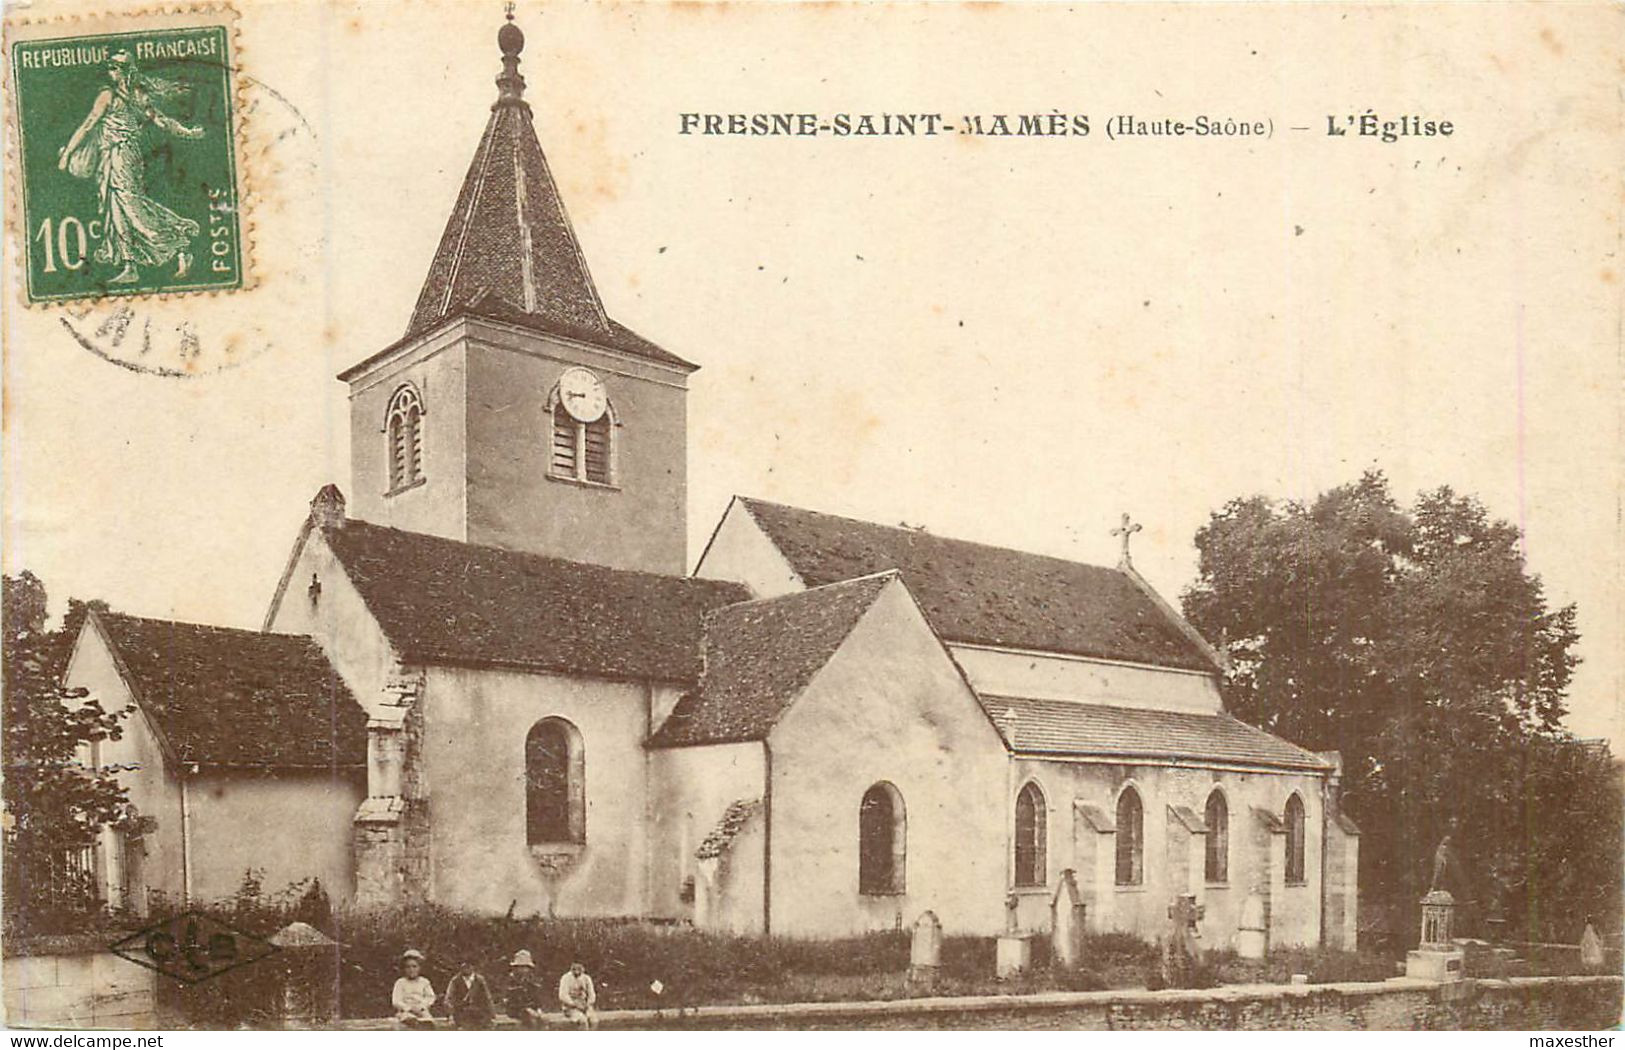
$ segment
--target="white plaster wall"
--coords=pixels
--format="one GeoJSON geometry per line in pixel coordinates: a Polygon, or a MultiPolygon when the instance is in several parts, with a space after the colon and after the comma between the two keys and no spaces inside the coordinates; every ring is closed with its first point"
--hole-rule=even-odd
{"type": "Polygon", "coordinates": [[[434,667],[427,670],[422,700],[423,722],[422,762],[431,828],[431,896],[440,903],[481,913],[503,913],[515,901],[516,914],[550,913],[562,916],[626,916],[644,913],[648,822],[646,751],[647,692],[641,684],[493,670],[434,667]],[[579,730],[585,751],[586,843],[572,868],[556,880],[547,876],[526,845],[524,794],[524,741],[531,726],[547,716],[567,719],[579,730]]]}
{"type": "MultiPolygon", "coordinates": [[[[1206,913],[1200,926],[1206,948],[1233,948],[1242,903],[1264,869],[1255,845],[1254,806],[1282,816],[1289,793],[1296,790],[1305,803],[1305,883],[1293,886],[1283,885],[1285,835],[1269,835],[1275,888],[1271,925],[1271,947],[1317,944],[1320,930],[1321,778],[1309,774],[1241,772],[1162,766],[1066,762],[1020,758],[1014,761],[1005,819],[1013,835],[1015,795],[1029,779],[1039,783],[1048,805],[1047,881],[1043,889],[1019,889],[1021,925],[1035,929],[1048,928],[1048,906],[1061,869],[1078,869],[1080,889],[1089,906],[1086,921],[1090,930],[1127,932],[1152,940],[1167,934],[1167,909],[1178,892],[1195,892],[1206,913]],[[1115,837],[1075,827],[1074,798],[1095,806],[1114,822],[1121,788],[1131,782],[1139,792],[1144,812],[1144,880],[1140,886],[1115,886],[1115,837]],[[1229,863],[1226,883],[1209,885],[1204,878],[1201,836],[1169,834],[1169,805],[1186,805],[1200,818],[1215,785],[1225,793],[1229,808],[1229,863]],[[1189,846],[1187,882],[1177,884],[1178,859],[1169,857],[1170,843],[1189,846]],[[1093,835],[1101,852],[1092,866],[1078,855],[1077,841],[1093,835]],[[1093,887],[1085,883],[1084,874],[1091,869],[1097,874],[1093,887]]],[[[1013,855],[1005,860],[1013,887],[1013,855]]]]}
{"type": "Polygon", "coordinates": [[[785,558],[768,538],[742,503],[735,499],[729,505],[694,573],[697,577],[742,583],[758,598],[775,597],[805,589],[805,585],[785,558]]]}
{"type": "MultiPolygon", "coordinates": [[[[144,838],[146,853],[142,866],[141,885],[132,887],[132,907],[144,907],[148,890],[161,893],[178,905],[183,893],[183,864],[180,793],[172,771],[166,767],[162,749],[145,714],[138,709],[123,719],[121,739],[98,742],[89,758],[93,764],[133,767],[117,774],[138,814],[155,820],[158,826],[144,838]]],[[[68,687],[85,687],[106,711],[122,710],[134,700],[118,670],[104,636],[87,620],[64,675],[68,687]]],[[[116,835],[104,831],[99,849],[103,890],[116,900],[123,876],[116,835]]]]}
{"type": "Polygon", "coordinates": [[[397,666],[398,657],[319,530],[312,529],[299,552],[281,601],[273,604],[268,617],[267,629],[274,632],[304,635],[314,638],[341,678],[365,710],[374,710],[384,698],[384,688],[397,666]],[[313,603],[308,594],[313,574],[322,583],[319,598],[313,603]]]}
{"type": "Polygon", "coordinates": [[[1211,713],[1223,709],[1217,679],[1211,675],[1044,654],[950,644],[950,649],[975,688],[984,695],[1075,701],[1116,706],[1211,713]]]}
{"type": "Polygon", "coordinates": [[[947,932],[990,934],[1002,929],[1006,838],[997,787],[1006,781],[1006,755],[1002,742],[900,582],[889,585],[771,733],[772,763],[770,847],[772,933],[789,936],[840,935],[910,924],[925,910],[934,910],[947,932]],[[858,893],[858,813],[863,792],[882,779],[893,783],[903,798],[907,820],[906,893],[894,896],[865,896],[858,893]]]}
{"type": "MultiPolygon", "coordinates": [[[[762,798],[765,767],[764,748],[758,741],[729,744],[661,749],[651,751],[652,840],[650,914],[667,919],[693,919],[694,907],[678,899],[683,879],[701,875],[694,852],[735,800],[762,798]]],[[[713,905],[709,926],[736,932],[760,932],[762,920],[762,836],[765,814],[759,809],[747,827],[757,834],[737,836],[731,845],[720,880],[724,893],[713,905]]]]}
{"type": "Polygon", "coordinates": [[[352,818],[365,793],[365,773],[361,770],[205,770],[189,779],[188,791],[191,814],[191,847],[195,898],[206,902],[234,895],[249,868],[258,870],[265,892],[273,895],[306,878],[319,878],[330,899],[338,903],[353,896],[355,883],[351,841],[352,818]]]}
{"type": "Polygon", "coordinates": [[[466,346],[462,325],[455,326],[350,384],[351,475],[349,497],[353,516],[370,522],[462,540],[467,536],[466,483],[466,346]],[[389,402],[395,391],[406,382],[414,383],[423,399],[423,459],[425,483],[409,489],[389,495],[386,419],[389,402]]]}

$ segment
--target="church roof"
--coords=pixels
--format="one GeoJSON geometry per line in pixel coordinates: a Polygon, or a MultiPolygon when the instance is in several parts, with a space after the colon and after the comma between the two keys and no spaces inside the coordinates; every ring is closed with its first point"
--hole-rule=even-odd
{"type": "Polygon", "coordinates": [[[719,609],[707,617],[704,644],[704,670],[697,690],[682,697],[649,742],[655,747],[721,743],[763,739],[839,647],[895,574],[887,573],[719,609]]]}
{"type": "Polygon", "coordinates": [[[497,79],[499,93],[418,297],[404,339],[419,337],[458,315],[483,317],[612,348],[651,360],[691,370],[695,367],[611,320],[606,313],[533,126],[531,110],[523,100],[524,80],[517,72],[524,36],[510,21],[499,34],[504,71],[497,79]]]}
{"type": "Polygon", "coordinates": [[[718,607],[750,599],[749,591],[737,584],[616,569],[403,531],[352,519],[321,532],[399,657],[406,663],[500,666],[598,676],[693,683],[699,679],[703,617],[718,607]]]}
{"type": "Polygon", "coordinates": [[[1331,765],[1319,756],[1222,712],[1174,711],[987,695],[978,698],[1015,753],[1121,757],[1127,760],[1165,759],[1323,771],[1331,765]]]}
{"type": "Polygon", "coordinates": [[[283,768],[359,767],[365,765],[367,716],[312,638],[152,619],[100,611],[91,614],[112,646],[117,661],[138,702],[180,762],[205,765],[283,768]]]}
{"type": "Polygon", "coordinates": [[[1040,650],[1209,672],[1218,669],[1206,650],[1187,634],[1182,624],[1125,571],[822,513],[741,497],[740,501],[804,582],[810,587],[890,569],[898,570],[935,630],[945,641],[1040,650]]]}

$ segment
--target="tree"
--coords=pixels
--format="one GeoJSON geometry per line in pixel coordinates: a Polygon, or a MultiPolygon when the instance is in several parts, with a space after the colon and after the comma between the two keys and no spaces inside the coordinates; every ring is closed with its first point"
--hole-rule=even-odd
{"type": "Polygon", "coordinates": [[[119,738],[121,720],[129,710],[108,713],[82,689],[67,689],[60,683],[76,631],[88,608],[73,602],[62,631],[46,630],[47,598],[44,586],[30,571],[0,580],[3,609],[0,626],[3,643],[3,730],[0,734],[0,752],[4,763],[3,800],[5,819],[6,922],[10,929],[42,930],[71,921],[96,905],[89,871],[77,861],[94,842],[99,828],[125,820],[129,810],[125,792],[110,771],[93,767],[87,760],[92,743],[119,738]]]}
{"type": "MultiPolygon", "coordinates": [[[[1580,771],[1570,752],[1580,745],[1560,729],[1578,641],[1574,606],[1548,609],[1539,578],[1526,571],[1517,527],[1491,517],[1480,502],[1443,487],[1420,495],[1408,509],[1397,504],[1382,473],[1371,472],[1306,504],[1255,497],[1231,501],[1198,532],[1199,576],[1183,597],[1186,616],[1233,659],[1223,690],[1234,714],[1314,750],[1339,750],[1344,755],[1344,806],[1362,829],[1362,894],[1407,902],[1421,892],[1428,857],[1443,834],[1452,829],[1481,904],[1505,896],[1552,857],[1533,837],[1515,834],[1531,801],[1529,784],[1563,795],[1580,771]]],[[[1618,887],[1618,854],[1610,870],[1592,874],[1618,887]]]]}

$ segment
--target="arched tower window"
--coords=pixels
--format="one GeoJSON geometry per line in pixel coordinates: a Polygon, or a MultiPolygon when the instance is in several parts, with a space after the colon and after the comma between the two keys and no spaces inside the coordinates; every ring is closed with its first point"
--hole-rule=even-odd
{"type": "Polygon", "coordinates": [[[557,718],[548,718],[537,722],[530,730],[525,740],[526,824],[527,843],[531,845],[585,842],[585,808],[584,755],[579,731],[570,722],[557,718]]]}
{"type": "MultiPolygon", "coordinates": [[[[606,399],[591,404],[602,406],[600,414],[588,421],[577,418],[582,411],[579,391],[563,389],[562,385],[555,388],[549,400],[549,411],[551,424],[549,474],[553,477],[596,484],[610,485],[615,483],[615,421],[613,408],[606,399]],[[574,413],[566,403],[566,398],[577,398],[569,404],[577,407],[574,413]]],[[[577,374],[585,370],[573,369],[577,374]]]]}
{"type": "Polygon", "coordinates": [[[1033,887],[1046,885],[1047,879],[1047,807],[1044,795],[1036,782],[1029,781],[1018,793],[1015,810],[1015,882],[1017,886],[1033,887]]]}
{"type": "Polygon", "coordinates": [[[1143,809],[1141,800],[1134,787],[1128,787],[1120,795],[1116,810],[1116,849],[1115,882],[1119,885],[1140,885],[1143,881],[1144,842],[1143,809]]]}
{"type": "Polygon", "coordinates": [[[906,816],[902,796],[892,783],[880,782],[870,787],[862,797],[859,813],[859,892],[865,894],[894,894],[904,892],[906,860],[906,816]]]}
{"type": "Polygon", "coordinates": [[[1305,881],[1305,812],[1303,802],[1295,792],[1288,799],[1285,807],[1286,847],[1285,880],[1289,883],[1301,883],[1305,881]]]}
{"type": "Polygon", "coordinates": [[[397,388],[391,398],[386,417],[387,458],[389,469],[389,490],[394,492],[410,487],[424,480],[422,420],[424,412],[422,399],[416,389],[409,383],[397,388]]]}
{"type": "Polygon", "coordinates": [[[1224,883],[1228,877],[1228,810],[1227,803],[1221,791],[1214,789],[1207,799],[1204,818],[1207,829],[1205,859],[1205,880],[1211,883],[1224,883]]]}

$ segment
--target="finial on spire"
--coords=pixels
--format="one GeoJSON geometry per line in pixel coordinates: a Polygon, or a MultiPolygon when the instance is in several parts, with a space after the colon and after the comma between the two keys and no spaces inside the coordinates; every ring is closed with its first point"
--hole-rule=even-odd
{"type": "Polygon", "coordinates": [[[1121,518],[1121,525],[1111,530],[1111,536],[1121,537],[1122,548],[1119,565],[1124,568],[1131,567],[1130,542],[1133,534],[1143,530],[1143,525],[1136,523],[1131,524],[1130,514],[1124,513],[1121,518]]]}
{"type": "Polygon", "coordinates": [[[514,22],[515,4],[510,0],[505,6],[505,20],[496,37],[502,56],[503,71],[496,79],[500,97],[493,108],[505,106],[524,106],[522,99],[525,83],[524,79],[518,72],[519,57],[525,42],[523,33],[514,22]]]}

